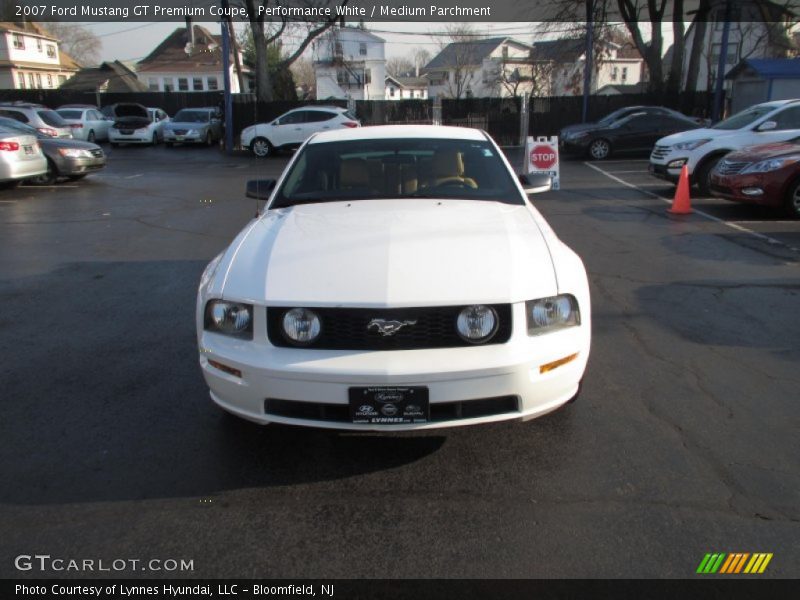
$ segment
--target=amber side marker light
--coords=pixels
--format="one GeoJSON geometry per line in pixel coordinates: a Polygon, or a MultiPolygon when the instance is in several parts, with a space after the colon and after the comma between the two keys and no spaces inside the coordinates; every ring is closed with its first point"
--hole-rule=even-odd
{"type": "Polygon", "coordinates": [[[239,378],[243,377],[241,371],[218,362],[214,360],[209,359],[208,362],[209,364],[217,369],[234,376],[239,378]]]}
{"type": "Polygon", "coordinates": [[[572,361],[578,357],[578,352],[552,362],[545,364],[540,366],[540,374],[544,374],[572,361]]]}

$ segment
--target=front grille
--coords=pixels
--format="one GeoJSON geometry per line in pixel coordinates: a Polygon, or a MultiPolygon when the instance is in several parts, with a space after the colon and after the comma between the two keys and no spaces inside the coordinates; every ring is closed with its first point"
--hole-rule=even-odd
{"type": "MultiPolygon", "coordinates": [[[[504,396],[492,398],[430,404],[430,417],[429,422],[441,422],[476,418],[504,414],[519,412],[519,402],[517,396],[504,396]]],[[[288,418],[330,422],[351,423],[349,406],[345,404],[335,404],[311,402],[293,401],[278,399],[266,399],[265,404],[265,414],[288,418]]]]}
{"type": "Polygon", "coordinates": [[[670,150],[670,146],[656,145],[653,150],[651,154],[651,159],[662,159],[668,155],[670,150]]]}
{"type": "MultiPolygon", "coordinates": [[[[456,320],[464,306],[445,307],[405,308],[401,309],[357,308],[312,308],[321,320],[321,332],[319,338],[308,348],[339,350],[395,350],[458,347],[475,345],[462,339],[456,331],[456,320]],[[381,319],[401,321],[417,321],[412,325],[406,325],[392,335],[383,336],[375,328],[367,329],[371,319],[381,319]]],[[[277,347],[295,347],[283,334],[282,319],[289,307],[268,307],[267,312],[267,331],[270,342],[277,347]]],[[[485,344],[501,344],[507,342],[511,334],[511,305],[490,305],[497,313],[499,322],[496,332],[485,344]]]]}
{"type": "Polygon", "coordinates": [[[715,169],[718,174],[727,175],[738,174],[750,164],[750,161],[733,161],[725,159],[720,161],[715,169]]]}
{"type": "Polygon", "coordinates": [[[184,129],[175,129],[174,132],[175,135],[186,135],[186,134],[188,130],[184,129]]]}
{"type": "Polygon", "coordinates": [[[103,156],[103,152],[102,149],[92,149],[90,151],[93,157],[97,157],[98,158],[103,156]]]}

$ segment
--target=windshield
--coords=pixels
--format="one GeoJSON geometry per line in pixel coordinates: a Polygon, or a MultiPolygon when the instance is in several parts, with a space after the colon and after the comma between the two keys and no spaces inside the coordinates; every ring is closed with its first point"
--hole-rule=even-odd
{"type": "Polygon", "coordinates": [[[712,129],[731,130],[740,129],[749,125],[763,116],[773,111],[777,107],[760,106],[756,106],[736,114],[727,119],[720,122],[713,126],[712,129]]]}
{"type": "Polygon", "coordinates": [[[270,208],[277,208],[294,204],[366,199],[427,198],[483,200],[525,204],[511,174],[492,145],[487,141],[440,139],[374,139],[308,144],[294,163],[270,208]]]}
{"type": "Polygon", "coordinates": [[[82,118],[83,110],[59,110],[55,112],[57,112],[62,118],[67,119],[79,120],[82,118]]]}
{"type": "Polygon", "coordinates": [[[44,123],[52,127],[56,127],[63,128],[68,127],[68,125],[59,114],[52,110],[38,110],[37,113],[44,123]]]}
{"type": "Polygon", "coordinates": [[[615,111],[598,121],[598,124],[604,125],[608,125],[625,117],[631,114],[637,110],[636,108],[623,108],[615,111]]]}
{"type": "Polygon", "coordinates": [[[47,138],[51,137],[43,133],[31,126],[9,118],[4,117],[0,117],[0,127],[17,132],[35,136],[38,138],[47,138]]]}
{"type": "Polygon", "coordinates": [[[185,110],[181,110],[172,118],[173,122],[196,123],[203,123],[209,121],[210,113],[207,111],[185,110]]]}

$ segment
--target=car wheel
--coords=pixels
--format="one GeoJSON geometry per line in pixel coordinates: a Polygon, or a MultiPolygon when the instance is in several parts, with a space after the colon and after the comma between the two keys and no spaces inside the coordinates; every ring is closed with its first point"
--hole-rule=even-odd
{"type": "Polygon", "coordinates": [[[30,180],[33,183],[39,185],[53,185],[57,180],[58,176],[58,172],[56,168],[54,163],[49,159],[47,159],[47,172],[41,175],[35,177],[30,180]]]}
{"type": "Polygon", "coordinates": [[[611,147],[609,142],[604,139],[595,139],[589,146],[589,154],[592,159],[597,160],[602,160],[607,158],[611,153],[611,147]]]}
{"type": "Polygon", "coordinates": [[[697,186],[700,195],[705,196],[710,196],[710,181],[711,173],[722,157],[721,155],[710,159],[704,162],[695,170],[694,177],[694,182],[697,186]]]}
{"type": "Polygon", "coordinates": [[[159,142],[157,133],[153,133],[152,140],[152,144],[153,146],[157,146],[159,142]]]}
{"type": "Polygon", "coordinates": [[[213,145],[213,138],[211,132],[209,131],[206,136],[205,144],[210,147],[213,145]]]}
{"type": "Polygon", "coordinates": [[[790,188],[787,194],[784,207],[788,215],[796,219],[800,219],[800,179],[798,179],[790,188]]]}
{"type": "Polygon", "coordinates": [[[95,142],[95,134],[93,130],[90,130],[87,137],[87,141],[93,143],[95,142]]]}
{"type": "Polygon", "coordinates": [[[15,180],[11,181],[8,181],[0,183],[0,190],[9,190],[16,189],[22,182],[22,180],[15,180]]]}
{"type": "Polygon", "coordinates": [[[79,174],[77,175],[72,175],[67,177],[68,181],[77,181],[82,179],[86,177],[88,175],[86,174],[79,174]]]}
{"type": "Polygon", "coordinates": [[[272,153],[273,149],[271,145],[268,140],[262,137],[257,137],[251,142],[250,147],[251,152],[258,158],[266,158],[272,153]]]}

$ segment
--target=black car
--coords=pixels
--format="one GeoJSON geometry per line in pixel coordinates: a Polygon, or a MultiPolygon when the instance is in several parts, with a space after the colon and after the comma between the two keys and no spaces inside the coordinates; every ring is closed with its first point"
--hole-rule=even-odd
{"type": "Polygon", "coordinates": [[[671,134],[700,127],[700,123],[673,110],[662,107],[629,107],[614,112],[597,122],[571,126],[562,129],[559,138],[560,147],[563,152],[585,155],[597,160],[608,158],[613,153],[649,153],[657,140],[671,134]]]}
{"type": "Polygon", "coordinates": [[[38,141],[47,160],[48,168],[47,173],[31,179],[32,183],[48,185],[55,183],[59,177],[65,177],[71,180],[81,179],[90,173],[106,166],[106,157],[104,152],[97,144],[71,139],[56,138],[43,133],[32,127],[9,118],[0,117],[0,130],[12,131],[36,136],[38,141]]]}

